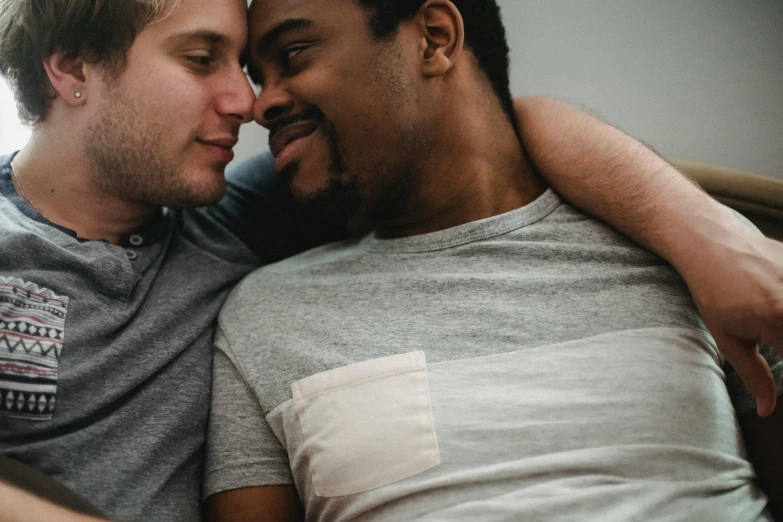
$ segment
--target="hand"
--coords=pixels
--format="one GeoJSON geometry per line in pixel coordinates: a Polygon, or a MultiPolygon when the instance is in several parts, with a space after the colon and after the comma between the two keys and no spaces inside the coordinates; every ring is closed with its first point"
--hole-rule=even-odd
{"type": "Polygon", "coordinates": [[[757,345],[761,340],[783,354],[783,244],[761,237],[738,221],[733,213],[694,186],[663,158],[624,133],[563,102],[549,98],[521,98],[513,102],[526,150],[538,173],[570,203],[603,220],[639,244],[666,259],[686,280],[703,318],[724,356],[733,366],[757,400],[759,414],[766,416],[775,408],[776,387],[768,365],[758,352],[757,345]]]}
{"type": "Polygon", "coordinates": [[[766,360],[759,354],[758,343],[769,344],[783,357],[783,244],[756,234],[750,230],[743,230],[739,233],[705,246],[709,251],[700,253],[701,270],[690,270],[686,280],[705,324],[713,336],[720,351],[737,372],[757,401],[757,413],[764,418],[774,411],[776,399],[776,384],[766,360]]]}

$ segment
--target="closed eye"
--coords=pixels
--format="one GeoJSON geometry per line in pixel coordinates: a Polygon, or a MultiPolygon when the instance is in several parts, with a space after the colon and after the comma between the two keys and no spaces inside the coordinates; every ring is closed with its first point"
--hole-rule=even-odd
{"type": "Polygon", "coordinates": [[[293,58],[305,49],[305,46],[295,46],[297,47],[293,47],[286,49],[285,54],[286,54],[286,58],[289,60],[293,58]]]}
{"type": "Polygon", "coordinates": [[[284,66],[288,66],[292,60],[293,60],[303,51],[307,49],[310,45],[300,44],[296,44],[285,48],[282,52],[281,60],[284,66]]]}
{"type": "Polygon", "coordinates": [[[192,55],[190,56],[186,56],[186,59],[201,67],[207,67],[213,63],[213,57],[208,55],[192,55]]]}

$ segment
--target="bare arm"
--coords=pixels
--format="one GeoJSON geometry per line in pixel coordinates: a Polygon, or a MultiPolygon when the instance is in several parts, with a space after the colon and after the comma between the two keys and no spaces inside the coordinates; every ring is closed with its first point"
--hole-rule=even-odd
{"type": "Polygon", "coordinates": [[[284,485],[278,486],[264,486],[244,488],[222,492],[214,495],[207,499],[206,509],[208,522],[300,522],[304,520],[304,512],[294,486],[284,485]]]}
{"type": "Polygon", "coordinates": [[[770,417],[762,418],[752,412],[741,417],[740,422],[748,453],[749,460],[753,463],[756,470],[758,484],[769,498],[770,502],[768,507],[775,520],[783,520],[783,472],[783,446],[781,442],[783,438],[783,408],[778,408],[770,417]]]}
{"type": "Polygon", "coordinates": [[[100,519],[74,512],[56,505],[24,491],[0,482],[0,522],[34,522],[47,521],[70,522],[107,522],[100,519]]]}
{"type": "Polygon", "coordinates": [[[756,235],[737,220],[732,212],[701,191],[666,161],[641,143],[618,130],[563,102],[548,98],[523,98],[514,101],[525,148],[537,170],[557,192],[573,204],[608,223],[638,243],[663,257],[677,269],[688,285],[703,319],[725,357],[735,368],[758,402],[760,415],[770,415],[775,405],[776,387],[768,365],[758,352],[757,343],[763,340],[783,354],[783,244],[756,235]]]}

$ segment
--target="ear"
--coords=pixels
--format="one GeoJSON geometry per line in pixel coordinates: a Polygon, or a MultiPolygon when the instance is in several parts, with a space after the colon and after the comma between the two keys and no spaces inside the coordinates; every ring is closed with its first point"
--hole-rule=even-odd
{"type": "Polygon", "coordinates": [[[43,64],[53,89],[67,104],[75,106],[83,104],[86,98],[91,69],[81,58],[66,54],[58,51],[44,58],[43,64]]]}
{"type": "Polygon", "coordinates": [[[454,4],[449,0],[428,0],[420,8],[416,15],[416,25],[421,35],[420,46],[423,72],[426,77],[433,77],[445,74],[454,65],[461,54],[464,46],[464,26],[462,16],[454,4]]]}

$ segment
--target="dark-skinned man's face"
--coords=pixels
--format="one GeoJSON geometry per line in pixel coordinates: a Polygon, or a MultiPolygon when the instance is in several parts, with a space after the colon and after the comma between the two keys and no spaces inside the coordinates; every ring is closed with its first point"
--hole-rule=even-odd
{"type": "Polygon", "coordinates": [[[275,156],[277,169],[289,182],[298,199],[314,203],[345,219],[358,214],[363,217],[381,215],[412,191],[412,164],[426,143],[420,92],[420,79],[416,61],[417,43],[414,31],[404,23],[397,34],[378,40],[370,29],[368,12],[355,0],[255,0],[250,9],[250,72],[255,82],[263,87],[254,109],[254,120],[270,130],[270,148],[275,156]]]}

